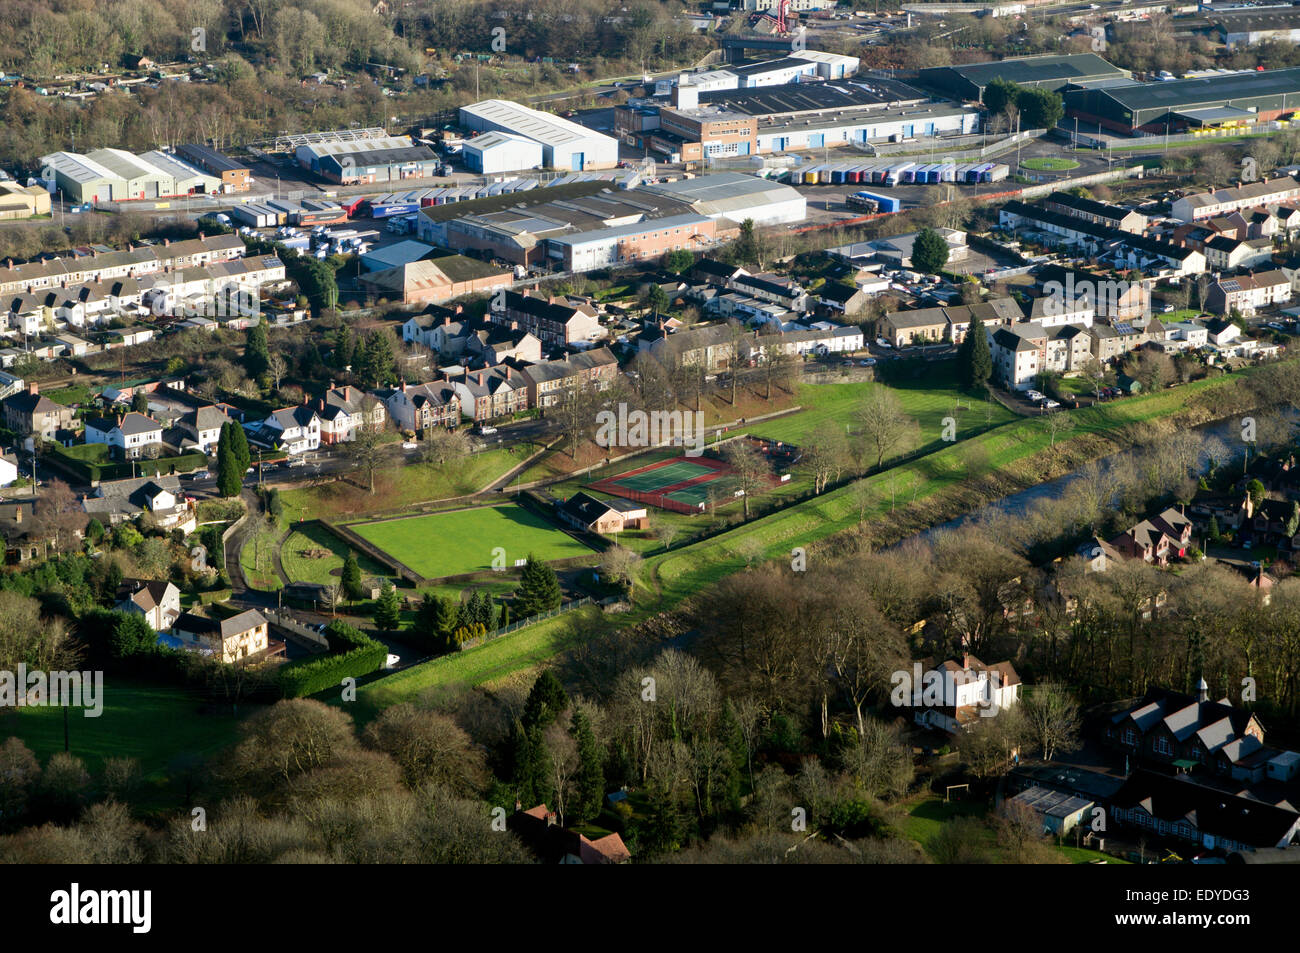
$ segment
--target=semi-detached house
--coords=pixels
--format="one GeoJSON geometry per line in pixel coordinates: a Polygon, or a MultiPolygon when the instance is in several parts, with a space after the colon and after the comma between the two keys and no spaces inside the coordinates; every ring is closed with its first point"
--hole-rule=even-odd
{"type": "Polygon", "coordinates": [[[113,418],[93,418],[86,421],[85,438],[86,444],[103,444],[119,449],[128,460],[140,457],[151,447],[156,447],[162,443],[162,424],[148,416],[133,411],[113,418]]]}

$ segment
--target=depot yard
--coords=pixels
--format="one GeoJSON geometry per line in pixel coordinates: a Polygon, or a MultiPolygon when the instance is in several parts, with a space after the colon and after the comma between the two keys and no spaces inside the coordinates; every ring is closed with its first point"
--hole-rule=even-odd
{"type": "Polygon", "coordinates": [[[532,555],[544,562],[595,554],[593,550],[558,528],[544,518],[516,504],[471,508],[381,521],[349,524],[349,529],[428,580],[494,569],[493,554],[498,547],[505,551],[505,566],[510,567],[532,555]]]}

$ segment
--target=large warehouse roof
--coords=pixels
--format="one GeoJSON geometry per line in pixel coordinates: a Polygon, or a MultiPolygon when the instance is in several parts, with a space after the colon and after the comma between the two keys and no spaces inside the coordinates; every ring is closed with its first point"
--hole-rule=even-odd
{"type": "Polygon", "coordinates": [[[534,141],[521,136],[499,131],[491,131],[464,141],[463,148],[481,152],[495,148],[526,143],[535,147],[537,145],[534,141]]]}
{"type": "Polygon", "coordinates": [[[221,183],[220,179],[204,172],[174,156],[158,150],[140,154],[138,160],[172,177],[179,183],[187,183],[197,180],[203,183],[207,189],[217,189],[221,183]]]}
{"type": "Polygon", "coordinates": [[[1111,74],[1122,74],[1121,70],[1094,53],[1032,56],[1021,58],[1011,58],[998,61],[947,67],[982,88],[997,77],[1023,85],[1041,84],[1060,80],[1083,79],[1089,77],[1111,74]]]}
{"type": "Polygon", "coordinates": [[[1234,99],[1268,96],[1296,95],[1295,106],[1300,109],[1300,67],[1258,72],[1246,72],[1212,77],[1140,84],[1104,89],[1101,93],[1130,110],[1171,109],[1182,109],[1194,106],[1225,104],[1234,99]]]}
{"type": "Polygon", "coordinates": [[[801,194],[791,187],[743,173],[733,172],[714,174],[694,179],[639,188],[635,194],[663,195],[689,204],[701,214],[751,211],[756,205],[769,204],[801,199],[801,194]]]}
{"type": "Polygon", "coordinates": [[[123,150],[104,148],[88,153],[86,158],[110,170],[115,176],[128,180],[143,178],[171,178],[170,173],[161,170],[123,150]]]}
{"type": "Polygon", "coordinates": [[[120,179],[118,174],[83,155],[67,152],[57,152],[39,158],[43,168],[50,169],[78,183],[88,183],[103,179],[120,179]]]}
{"type": "Polygon", "coordinates": [[[702,106],[717,107],[727,112],[758,116],[865,107],[892,103],[923,102],[931,97],[900,82],[874,79],[868,82],[796,83],[742,90],[722,90],[700,93],[699,100],[702,106]]]}
{"type": "Polygon", "coordinates": [[[325,142],[304,143],[299,150],[315,157],[346,155],[357,155],[412,147],[412,140],[405,136],[385,136],[381,137],[341,141],[333,140],[325,142]]]}
{"type": "Polygon", "coordinates": [[[609,137],[563,118],[535,110],[512,102],[500,100],[488,100],[468,106],[461,107],[461,112],[500,126],[506,127],[512,132],[550,146],[560,146],[578,144],[586,140],[609,137]]]}

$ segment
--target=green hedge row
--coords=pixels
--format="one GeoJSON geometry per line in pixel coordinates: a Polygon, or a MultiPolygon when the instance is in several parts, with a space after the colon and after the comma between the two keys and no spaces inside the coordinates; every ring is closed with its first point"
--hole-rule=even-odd
{"type": "Polygon", "coordinates": [[[204,454],[195,452],[173,457],[166,457],[153,460],[138,460],[134,465],[129,462],[114,462],[94,463],[63,452],[62,448],[51,453],[63,468],[73,472],[85,482],[89,483],[101,481],[170,474],[173,469],[178,473],[191,472],[207,465],[207,458],[204,454]]]}
{"type": "Polygon", "coordinates": [[[285,698],[305,697],[331,688],[339,688],[344,677],[358,678],[379,670],[387,661],[388,647],[370,638],[355,627],[337,621],[330,624],[325,633],[331,648],[330,654],[303,659],[280,666],[278,675],[282,692],[285,698]]]}

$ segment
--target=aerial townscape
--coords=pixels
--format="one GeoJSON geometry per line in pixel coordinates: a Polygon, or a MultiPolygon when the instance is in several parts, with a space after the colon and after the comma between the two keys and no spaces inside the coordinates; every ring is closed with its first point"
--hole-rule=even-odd
{"type": "MultiPolygon", "coordinates": [[[[1264,2],[735,0],[525,3],[520,0],[26,0],[0,20],[0,864],[867,864],[1134,865],[1276,865],[1300,861],[1300,8],[1264,2]]],[[[1062,898],[1044,877],[1024,899],[1062,898]]]]}

